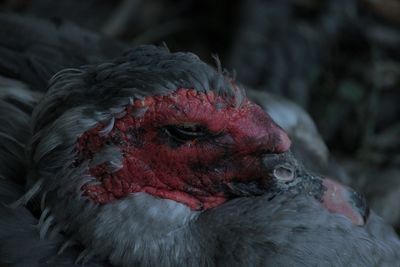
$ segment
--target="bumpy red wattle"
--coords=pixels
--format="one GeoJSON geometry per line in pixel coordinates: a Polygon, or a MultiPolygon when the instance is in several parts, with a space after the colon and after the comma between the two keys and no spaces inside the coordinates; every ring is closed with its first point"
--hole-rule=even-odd
{"type": "Polygon", "coordinates": [[[101,183],[83,185],[82,189],[87,197],[95,202],[102,204],[125,197],[129,194],[137,192],[145,192],[158,197],[174,200],[183,203],[196,210],[208,209],[219,205],[227,199],[224,188],[234,181],[245,182],[260,178],[263,174],[260,157],[264,153],[282,153],[289,149],[290,141],[287,136],[260,107],[246,99],[239,107],[234,106],[232,98],[219,96],[212,92],[201,93],[191,89],[179,89],[170,95],[148,97],[143,100],[137,100],[130,106],[126,107],[126,115],[116,120],[114,128],[105,137],[100,134],[105,125],[100,123],[94,128],[84,133],[77,141],[77,162],[89,160],[106,146],[115,146],[123,153],[123,167],[113,173],[104,163],[89,169],[89,173],[101,183]],[[166,133],[165,126],[172,125],[192,124],[195,123],[207,128],[213,137],[179,143],[166,133]]]}

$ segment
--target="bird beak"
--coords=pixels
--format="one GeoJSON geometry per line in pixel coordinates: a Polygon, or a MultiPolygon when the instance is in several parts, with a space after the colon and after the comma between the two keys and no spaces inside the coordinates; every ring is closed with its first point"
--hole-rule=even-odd
{"type": "Polygon", "coordinates": [[[297,175],[297,171],[299,167],[297,162],[290,151],[286,152],[277,154],[268,154],[264,155],[262,160],[264,169],[268,177],[272,177],[276,182],[281,183],[289,183],[295,180],[297,175]]]}
{"type": "Polygon", "coordinates": [[[356,225],[364,225],[369,215],[369,208],[364,197],[352,189],[330,179],[311,176],[305,172],[305,170],[297,164],[297,162],[289,152],[286,153],[264,156],[264,165],[269,172],[270,177],[273,177],[277,185],[282,190],[290,190],[297,189],[294,191],[305,193],[313,196],[322,203],[322,206],[331,212],[343,215],[352,221],[356,225]]]}
{"type": "Polygon", "coordinates": [[[290,151],[283,153],[272,153],[264,155],[262,159],[262,177],[256,177],[249,181],[234,181],[229,184],[227,191],[234,196],[254,196],[261,195],[274,190],[278,190],[282,184],[289,184],[296,179],[297,162],[292,155],[290,151]]]}
{"type": "Polygon", "coordinates": [[[288,192],[312,196],[321,203],[323,207],[332,213],[340,214],[346,217],[356,225],[364,225],[369,215],[369,208],[364,197],[348,187],[328,178],[323,178],[309,174],[296,160],[290,152],[276,154],[268,154],[263,156],[263,168],[265,173],[265,177],[245,182],[234,182],[229,185],[229,192],[236,196],[254,196],[269,193],[273,195],[288,192]]]}
{"type": "Polygon", "coordinates": [[[367,204],[366,199],[355,191],[350,188],[328,178],[322,179],[322,183],[326,190],[324,192],[321,198],[322,205],[328,210],[333,213],[337,213],[343,215],[349,219],[356,225],[364,225],[369,215],[369,208],[367,204]]]}

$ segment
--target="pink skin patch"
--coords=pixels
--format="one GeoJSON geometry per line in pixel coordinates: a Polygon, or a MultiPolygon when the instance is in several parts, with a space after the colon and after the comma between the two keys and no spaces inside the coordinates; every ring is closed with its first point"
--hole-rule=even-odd
{"type": "Polygon", "coordinates": [[[267,176],[263,168],[262,155],[269,153],[283,153],[289,149],[291,143],[285,132],[257,105],[245,98],[239,108],[234,106],[234,99],[217,95],[211,91],[203,93],[190,89],[180,89],[166,96],[152,96],[136,101],[125,109],[126,115],[115,120],[114,128],[106,135],[102,134],[102,129],[107,126],[101,123],[78,138],[77,146],[77,163],[91,159],[106,146],[116,146],[123,154],[122,168],[114,172],[109,171],[104,164],[92,167],[89,172],[100,183],[83,185],[82,189],[85,195],[94,202],[102,204],[125,197],[129,194],[137,192],[145,192],[158,197],[170,199],[185,204],[195,210],[204,210],[218,206],[227,200],[226,188],[233,182],[267,181],[272,178],[267,176]],[[171,132],[170,127],[193,127],[193,125],[202,129],[205,134],[197,138],[182,140],[171,132]]]}
{"type": "Polygon", "coordinates": [[[328,210],[333,213],[337,213],[341,214],[345,216],[349,219],[356,225],[364,225],[365,221],[362,215],[358,209],[351,203],[350,197],[351,193],[350,189],[339,183],[330,179],[323,179],[323,185],[326,187],[326,191],[323,196],[322,201],[323,206],[328,210]]]}

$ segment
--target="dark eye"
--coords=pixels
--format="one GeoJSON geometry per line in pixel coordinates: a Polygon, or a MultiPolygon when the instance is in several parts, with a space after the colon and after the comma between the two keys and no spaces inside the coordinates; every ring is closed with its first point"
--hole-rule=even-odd
{"type": "Polygon", "coordinates": [[[208,135],[209,135],[209,133],[206,128],[200,125],[196,125],[196,124],[191,125],[187,124],[188,125],[169,125],[165,127],[165,130],[168,135],[178,141],[184,142],[186,141],[190,141],[204,137],[208,135]]]}

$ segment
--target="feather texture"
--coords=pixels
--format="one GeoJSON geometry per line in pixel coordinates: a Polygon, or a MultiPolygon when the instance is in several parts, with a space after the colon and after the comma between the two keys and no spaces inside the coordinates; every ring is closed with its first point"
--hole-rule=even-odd
{"type": "MultiPolygon", "coordinates": [[[[174,53],[152,46],[138,47],[113,60],[105,60],[106,54],[101,53],[102,40],[75,27],[10,16],[0,16],[0,21],[9,28],[20,25],[22,32],[48,29],[41,40],[46,45],[39,45],[27,34],[26,38],[11,30],[9,39],[0,38],[0,71],[5,75],[19,79],[29,85],[9,80],[16,91],[4,86],[0,94],[0,265],[9,266],[120,266],[386,266],[396,266],[400,261],[400,242],[393,230],[373,213],[363,226],[354,225],[346,216],[329,212],[315,197],[305,193],[313,189],[301,188],[257,196],[239,197],[207,211],[194,211],[185,205],[168,199],[158,198],[143,192],[133,194],[104,205],[94,203],[82,195],[81,187],[86,184],[98,182],[88,171],[89,166],[105,163],[114,171],[121,167],[123,153],[114,145],[107,146],[96,155],[77,164],[75,147],[77,138],[100,123],[105,123],[100,133],[106,135],[115,127],[116,120],[124,115],[124,107],[147,96],[168,94],[179,88],[194,88],[200,92],[214,91],[218,94],[238,97],[236,109],[244,95],[225,77],[190,53],[174,53]],[[94,50],[82,58],[83,49],[77,39],[93,42],[94,50]],[[42,90],[49,79],[48,92],[43,96],[32,91],[42,90]],[[70,59],[61,55],[66,51],[75,55],[70,59]],[[73,43],[59,46],[64,37],[73,43]],[[47,61],[51,56],[55,58],[54,62],[47,61]]],[[[0,37],[8,33],[0,31],[0,37]]]]}

